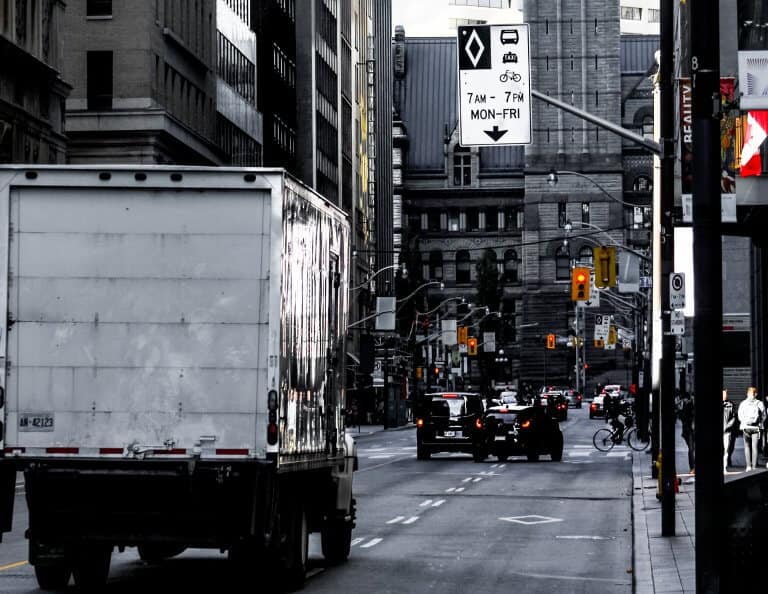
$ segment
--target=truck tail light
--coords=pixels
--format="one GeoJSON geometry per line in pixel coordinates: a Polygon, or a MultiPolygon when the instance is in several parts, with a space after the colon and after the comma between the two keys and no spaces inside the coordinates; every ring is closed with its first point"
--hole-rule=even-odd
{"type": "Polygon", "coordinates": [[[268,445],[276,445],[278,438],[278,431],[276,423],[269,423],[267,429],[267,441],[268,445]]]}

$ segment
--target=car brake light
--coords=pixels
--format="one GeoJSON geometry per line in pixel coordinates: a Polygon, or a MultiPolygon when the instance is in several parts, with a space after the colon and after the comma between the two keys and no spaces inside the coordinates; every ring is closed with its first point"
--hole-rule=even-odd
{"type": "Polygon", "coordinates": [[[418,418],[416,421],[416,424],[417,428],[422,428],[424,424],[424,420],[422,418],[418,418]]]}
{"type": "Polygon", "coordinates": [[[475,421],[475,427],[478,429],[482,429],[483,427],[482,419],[478,418],[475,421]]]}
{"type": "Polygon", "coordinates": [[[590,407],[591,409],[595,410],[597,409],[597,405],[596,403],[592,403],[590,407]]]}
{"type": "Polygon", "coordinates": [[[530,427],[531,425],[531,420],[529,419],[527,420],[526,420],[521,424],[521,428],[525,428],[526,429],[530,427]]]}
{"type": "Polygon", "coordinates": [[[577,398],[580,402],[582,400],[582,396],[580,395],[578,395],[577,398]]]}
{"type": "Polygon", "coordinates": [[[443,398],[448,399],[454,399],[458,398],[457,394],[451,393],[445,393],[447,394],[443,394],[443,398]]]}

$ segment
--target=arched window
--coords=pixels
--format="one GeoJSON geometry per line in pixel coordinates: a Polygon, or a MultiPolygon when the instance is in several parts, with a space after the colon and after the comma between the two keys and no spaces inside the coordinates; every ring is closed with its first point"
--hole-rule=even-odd
{"type": "Polygon", "coordinates": [[[580,264],[587,266],[592,267],[593,263],[593,249],[589,246],[582,246],[579,251],[578,256],[578,260],[580,264]]]}
{"type": "Polygon", "coordinates": [[[518,282],[518,261],[517,252],[513,249],[509,249],[504,252],[504,281],[507,283],[514,283],[518,282]]]}
{"type": "Polygon", "coordinates": [[[641,125],[642,127],[642,134],[644,138],[654,140],[654,130],[653,119],[652,115],[647,115],[643,117],[641,125]]]}
{"type": "Polygon", "coordinates": [[[556,280],[570,280],[570,252],[568,247],[560,245],[557,249],[555,256],[555,264],[556,280]]]}
{"type": "Polygon", "coordinates": [[[456,283],[458,284],[471,282],[471,260],[469,251],[465,250],[461,250],[456,253],[456,283]]]}
{"type": "Polygon", "coordinates": [[[431,251],[429,255],[429,276],[430,280],[443,280],[443,255],[441,251],[431,251]]]}

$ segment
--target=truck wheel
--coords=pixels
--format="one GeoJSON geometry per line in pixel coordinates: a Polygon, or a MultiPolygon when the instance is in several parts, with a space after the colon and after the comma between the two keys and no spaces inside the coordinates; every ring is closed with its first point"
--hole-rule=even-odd
{"type": "Polygon", "coordinates": [[[111,546],[84,546],[77,553],[73,569],[75,584],[79,590],[89,592],[100,592],[106,584],[108,577],[111,560],[111,556],[112,550],[111,546]]]}
{"type": "Polygon", "coordinates": [[[174,557],[182,553],[186,550],[186,547],[180,545],[162,544],[144,544],[137,547],[139,556],[142,561],[153,563],[174,557]]]}
{"type": "Polygon", "coordinates": [[[39,586],[41,590],[50,591],[58,591],[65,590],[69,582],[72,571],[70,567],[63,565],[35,565],[35,575],[39,586]]]}
{"type": "Polygon", "coordinates": [[[351,547],[352,531],[354,527],[354,519],[356,515],[356,502],[355,498],[351,498],[349,521],[342,518],[329,518],[326,522],[321,532],[321,542],[323,555],[326,561],[330,565],[336,565],[344,562],[348,559],[351,547]]]}
{"type": "Polygon", "coordinates": [[[300,590],[304,584],[307,569],[308,555],[309,527],[306,509],[300,502],[295,502],[297,507],[292,510],[288,509],[289,517],[286,528],[283,558],[283,582],[288,591],[300,590]]]}

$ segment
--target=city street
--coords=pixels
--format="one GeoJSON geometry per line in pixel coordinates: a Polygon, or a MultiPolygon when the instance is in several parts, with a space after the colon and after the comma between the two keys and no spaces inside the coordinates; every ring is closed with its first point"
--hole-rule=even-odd
{"type": "MultiPolygon", "coordinates": [[[[311,541],[312,568],[304,592],[492,592],[631,592],[632,543],[631,508],[632,473],[630,453],[624,446],[603,454],[592,448],[591,436],[603,421],[587,419],[587,408],[569,410],[569,420],[561,424],[565,434],[564,462],[552,463],[545,457],[535,464],[516,457],[501,465],[494,458],[477,465],[468,455],[438,454],[428,461],[417,461],[414,428],[363,435],[358,438],[360,469],[355,478],[358,516],[349,563],[325,569],[317,537],[311,541]]],[[[139,561],[134,548],[113,555],[108,592],[155,591],[166,586],[180,592],[217,589],[231,572],[225,556],[215,551],[193,550],[156,566],[139,561]]],[[[33,569],[26,561],[24,494],[19,488],[14,531],[6,535],[0,550],[0,593],[38,592],[33,569]]]]}

